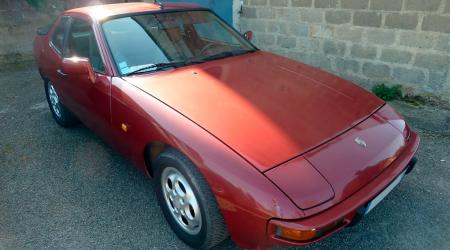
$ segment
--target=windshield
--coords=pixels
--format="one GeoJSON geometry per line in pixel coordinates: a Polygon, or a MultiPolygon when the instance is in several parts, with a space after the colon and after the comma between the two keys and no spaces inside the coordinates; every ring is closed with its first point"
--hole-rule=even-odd
{"type": "Polygon", "coordinates": [[[206,11],[189,11],[148,14],[118,18],[106,21],[102,24],[102,28],[114,59],[121,74],[125,75],[145,69],[144,72],[162,69],[154,66],[176,62],[187,62],[183,66],[187,65],[191,62],[196,63],[203,61],[213,60],[254,51],[254,47],[226,24],[210,12],[206,11]]]}

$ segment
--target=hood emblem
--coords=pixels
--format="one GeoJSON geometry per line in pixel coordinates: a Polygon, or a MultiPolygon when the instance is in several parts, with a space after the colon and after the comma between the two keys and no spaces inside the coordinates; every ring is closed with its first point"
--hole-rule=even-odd
{"type": "Polygon", "coordinates": [[[364,148],[367,148],[367,144],[362,138],[358,137],[356,138],[354,139],[356,140],[354,140],[356,144],[357,144],[364,148]]]}

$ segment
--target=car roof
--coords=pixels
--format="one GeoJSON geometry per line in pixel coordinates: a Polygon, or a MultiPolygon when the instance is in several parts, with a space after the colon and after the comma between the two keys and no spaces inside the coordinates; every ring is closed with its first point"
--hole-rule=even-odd
{"type": "Polygon", "coordinates": [[[90,16],[93,19],[102,19],[113,16],[123,15],[137,13],[157,11],[163,10],[174,10],[181,9],[179,10],[202,8],[202,6],[191,4],[167,3],[163,3],[163,7],[154,3],[134,2],[132,3],[121,3],[90,6],[67,10],[63,14],[78,14],[90,16]]]}

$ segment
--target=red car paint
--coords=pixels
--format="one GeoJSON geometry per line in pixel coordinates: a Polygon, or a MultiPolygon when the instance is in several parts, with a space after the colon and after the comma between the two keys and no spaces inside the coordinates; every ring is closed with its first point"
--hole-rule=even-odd
{"type": "Polygon", "coordinates": [[[288,59],[265,52],[257,52],[246,56],[234,57],[157,74],[130,77],[125,79],[191,119],[200,126],[213,134],[240,154],[261,171],[265,171],[303,153],[351,128],[366,118],[384,104],[383,102],[366,91],[342,79],[288,59]]]}
{"type": "MultiPolygon", "coordinates": [[[[312,242],[292,242],[275,237],[273,225],[280,224],[296,228],[320,228],[340,221],[333,229],[314,241],[320,240],[350,223],[359,208],[376,196],[405,169],[418,148],[419,138],[393,109],[376,97],[350,82],[310,66],[266,52],[258,52],[157,73],[121,78],[115,68],[97,19],[97,15],[108,16],[147,11],[161,11],[157,4],[131,3],[82,8],[68,11],[61,15],[75,16],[87,20],[92,24],[105,66],[105,74],[97,74],[95,84],[86,78],[71,76],[63,77],[56,73],[63,60],[48,43],[59,19],[46,35],[36,37],[34,44],[35,57],[41,74],[51,80],[61,96],[61,101],[89,127],[131,160],[148,176],[152,174],[146,164],[146,148],[154,142],[163,143],[179,150],[195,163],[211,187],[219,205],[232,238],[240,247],[253,248],[277,245],[304,245],[312,242]],[[365,149],[354,142],[357,137],[363,137],[368,144],[365,149]],[[128,128],[126,132],[121,128],[124,123],[128,128]]],[[[165,10],[197,8],[190,5],[165,4],[165,10]]]]}

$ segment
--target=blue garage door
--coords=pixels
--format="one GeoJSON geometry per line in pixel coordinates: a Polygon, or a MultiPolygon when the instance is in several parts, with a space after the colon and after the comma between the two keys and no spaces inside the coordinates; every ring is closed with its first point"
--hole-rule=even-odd
{"type": "Polygon", "coordinates": [[[170,2],[187,3],[191,3],[201,5],[209,8],[216,12],[216,13],[230,24],[232,25],[233,24],[232,15],[232,6],[233,0],[163,0],[160,2],[170,2]]]}

